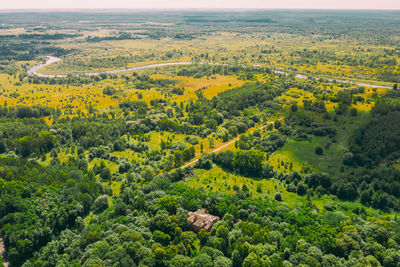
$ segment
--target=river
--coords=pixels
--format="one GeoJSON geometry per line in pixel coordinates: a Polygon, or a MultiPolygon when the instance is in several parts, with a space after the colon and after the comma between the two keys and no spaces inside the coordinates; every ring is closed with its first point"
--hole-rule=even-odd
{"type": "MultiPolygon", "coordinates": [[[[158,63],[129,68],[121,69],[110,70],[101,72],[97,72],[81,74],[75,74],[74,76],[86,75],[89,76],[95,76],[101,74],[114,74],[123,72],[141,70],[143,69],[160,67],[178,65],[189,65],[194,63],[192,62],[169,62],[167,63],[158,63]]],[[[42,64],[37,65],[33,67],[27,71],[28,75],[36,75],[40,77],[52,78],[61,77],[67,77],[67,75],[50,75],[38,73],[37,71],[42,68],[48,65],[52,64],[61,60],[59,57],[48,56],[46,62],[42,64]]],[[[341,83],[345,83],[362,86],[375,88],[379,88],[392,89],[392,87],[356,82],[345,80],[340,80],[329,78],[322,78],[311,76],[307,76],[303,74],[295,74],[295,77],[301,79],[306,79],[312,77],[318,80],[325,80],[333,82],[334,81],[341,83]]],[[[198,64],[221,65],[228,65],[223,63],[216,63],[202,62],[198,64]]],[[[274,70],[274,73],[278,74],[289,75],[289,73],[284,71],[274,70]]],[[[251,67],[261,67],[258,65],[254,65],[251,67]]]]}

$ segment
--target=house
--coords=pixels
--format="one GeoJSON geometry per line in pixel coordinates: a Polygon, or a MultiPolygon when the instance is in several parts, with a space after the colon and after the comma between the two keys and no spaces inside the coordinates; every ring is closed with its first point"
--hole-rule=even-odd
{"type": "Polygon", "coordinates": [[[212,228],[213,224],[217,222],[220,218],[217,216],[212,215],[207,213],[206,209],[202,208],[204,209],[200,209],[195,212],[189,212],[188,215],[188,219],[194,231],[199,231],[202,229],[208,231],[212,228]]]}

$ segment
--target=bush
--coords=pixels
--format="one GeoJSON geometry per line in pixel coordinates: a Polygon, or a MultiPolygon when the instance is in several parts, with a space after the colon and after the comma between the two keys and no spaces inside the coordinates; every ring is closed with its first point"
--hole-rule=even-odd
{"type": "Polygon", "coordinates": [[[184,140],[184,141],[189,143],[193,145],[195,145],[199,144],[199,139],[196,137],[186,136],[184,140]]]}
{"type": "Polygon", "coordinates": [[[328,211],[334,211],[336,209],[336,205],[335,204],[331,202],[328,202],[324,204],[324,209],[328,211]]]}
{"type": "Polygon", "coordinates": [[[282,200],[282,196],[280,192],[277,192],[275,195],[275,200],[281,202],[282,200]]]}
{"type": "Polygon", "coordinates": [[[212,168],[212,161],[208,156],[206,153],[205,155],[201,156],[196,163],[195,163],[193,167],[196,168],[204,169],[209,170],[212,168]]]}
{"type": "Polygon", "coordinates": [[[357,198],[358,196],[357,188],[356,187],[354,183],[350,182],[345,182],[347,183],[340,183],[337,185],[337,189],[336,194],[340,199],[345,200],[353,200],[357,198]]]}
{"type": "Polygon", "coordinates": [[[115,88],[113,88],[109,86],[107,86],[107,87],[103,89],[103,94],[108,95],[114,95],[116,92],[115,88]]]}
{"type": "Polygon", "coordinates": [[[318,145],[315,149],[315,154],[320,155],[324,154],[323,153],[323,148],[319,146],[318,145]]]}
{"type": "Polygon", "coordinates": [[[307,193],[307,188],[303,183],[299,183],[297,186],[297,190],[296,191],[298,195],[303,196],[307,193]]]}

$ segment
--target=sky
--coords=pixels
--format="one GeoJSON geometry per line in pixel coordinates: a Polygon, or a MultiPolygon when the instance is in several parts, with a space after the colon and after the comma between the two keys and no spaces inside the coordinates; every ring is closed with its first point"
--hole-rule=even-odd
{"type": "Polygon", "coordinates": [[[0,9],[92,9],[114,8],[123,9],[145,9],[149,8],[158,9],[274,9],[278,8],[285,9],[373,9],[400,9],[400,0],[0,0],[0,9]]]}

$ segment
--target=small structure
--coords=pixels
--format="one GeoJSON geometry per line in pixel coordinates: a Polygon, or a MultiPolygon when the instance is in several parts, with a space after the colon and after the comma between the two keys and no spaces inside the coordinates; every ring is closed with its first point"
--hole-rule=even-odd
{"type": "Polygon", "coordinates": [[[195,212],[188,212],[188,219],[194,231],[199,231],[202,229],[208,231],[212,228],[213,224],[219,220],[220,218],[217,216],[212,215],[207,213],[206,209],[202,208],[204,209],[200,209],[195,212]]]}

